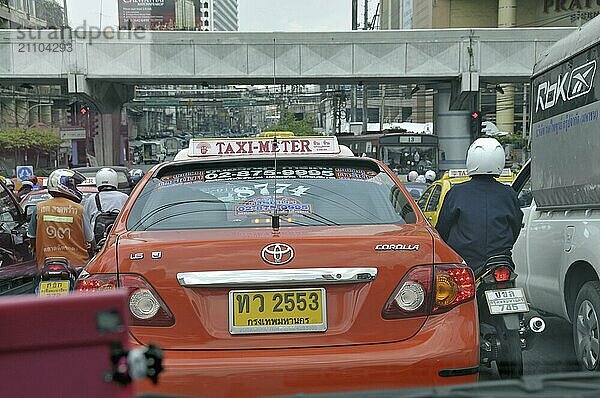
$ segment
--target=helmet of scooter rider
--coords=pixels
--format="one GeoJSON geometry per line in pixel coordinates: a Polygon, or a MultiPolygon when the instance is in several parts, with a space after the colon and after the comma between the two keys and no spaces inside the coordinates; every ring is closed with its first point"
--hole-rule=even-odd
{"type": "Polygon", "coordinates": [[[110,168],[102,168],[96,173],[96,177],[95,179],[98,190],[116,190],[118,186],[118,176],[115,170],[110,168]]]}
{"type": "Polygon", "coordinates": [[[436,177],[436,173],[432,170],[428,170],[425,174],[425,178],[428,183],[431,183],[435,181],[436,177]]]}
{"type": "Polygon", "coordinates": [[[408,182],[415,182],[418,176],[419,176],[418,172],[413,170],[409,172],[407,178],[408,182]]]}
{"type": "Polygon", "coordinates": [[[48,178],[47,187],[48,192],[54,197],[65,197],[74,201],[80,203],[83,197],[82,192],[78,190],[77,185],[81,184],[86,179],[81,173],[67,169],[58,169],[53,171],[48,178]]]}
{"type": "Polygon", "coordinates": [[[505,162],[505,153],[501,144],[494,138],[479,138],[472,143],[468,150],[466,162],[467,172],[469,176],[480,175],[486,175],[499,176],[504,168],[505,162]]]}
{"type": "Polygon", "coordinates": [[[135,169],[131,171],[130,176],[131,174],[130,180],[133,185],[136,185],[142,178],[144,174],[144,172],[140,169],[135,169]]]}

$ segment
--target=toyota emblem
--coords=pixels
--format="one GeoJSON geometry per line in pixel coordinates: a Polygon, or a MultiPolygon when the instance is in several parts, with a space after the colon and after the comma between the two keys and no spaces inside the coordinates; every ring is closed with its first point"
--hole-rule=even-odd
{"type": "Polygon", "coordinates": [[[264,261],[269,264],[274,265],[283,265],[289,263],[294,257],[294,251],[292,247],[286,244],[280,243],[273,243],[264,247],[261,252],[261,256],[264,261]]]}

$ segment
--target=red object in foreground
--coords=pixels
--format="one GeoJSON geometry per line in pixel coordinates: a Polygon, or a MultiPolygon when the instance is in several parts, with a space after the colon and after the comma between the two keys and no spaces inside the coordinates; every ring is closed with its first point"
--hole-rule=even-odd
{"type": "Polygon", "coordinates": [[[127,291],[115,291],[108,293],[86,294],[75,294],[63,297],[41,298],[34,296],[12,297],[0,300],[0,360],[2,397],[134,397],[133,385],[123,386],[105,380],[105,376],[112,370],[111,353],[111,344],[120,343],[125,349],[128,345],[128,324],[129,316],[125,305],[127,298],[127,291]]]}

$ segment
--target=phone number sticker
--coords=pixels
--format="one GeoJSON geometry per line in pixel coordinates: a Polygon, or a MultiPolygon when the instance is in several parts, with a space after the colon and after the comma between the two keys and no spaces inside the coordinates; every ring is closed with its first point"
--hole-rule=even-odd
{"type": "Polygon", "coordinates": [[[251,179],[298,178],[335,178],[335,171],[331,168],[287,168],[277,169],[277,173],[274,169],[264,168],[247,168],[249,169],[207,170],[204,177],[206,181],[216,181],[239,180],[251,179]]]}

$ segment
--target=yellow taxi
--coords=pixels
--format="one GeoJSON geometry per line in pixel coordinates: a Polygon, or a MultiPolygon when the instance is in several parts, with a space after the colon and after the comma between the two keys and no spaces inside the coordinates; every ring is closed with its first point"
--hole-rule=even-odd
{"type": "MultiPolygon", "coordinates": [[[[471,180],[466,169],[454,169],[444,173],[442,178],[432,183],[423,193],[418,200],[417,203],[433,227],[436,226],[438,218],[445,196],[452,186],[461,183],[471,180]]],[[[510,168],[505,168],[502,172],[500,176],[495,179],[500,182],[510,185],[516,176],[510,168]]]]}

